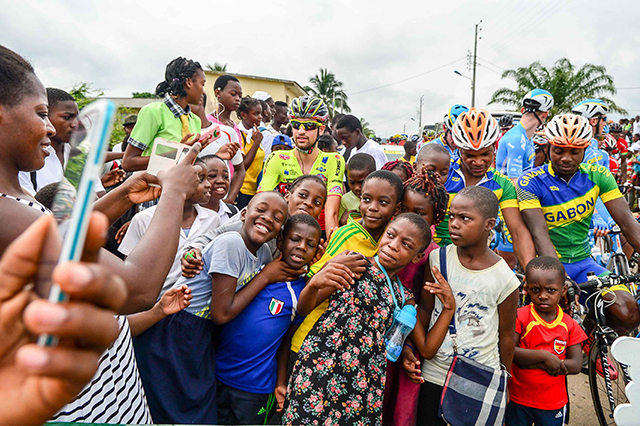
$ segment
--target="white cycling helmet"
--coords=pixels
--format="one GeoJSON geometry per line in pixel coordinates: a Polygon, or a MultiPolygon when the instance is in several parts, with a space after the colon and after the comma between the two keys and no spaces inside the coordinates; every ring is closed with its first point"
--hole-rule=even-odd
{"type": "Polygon", "coordinates": [[[577,104],[571,109],[574,114],[580,115],[588,119],[600,116],[605,116],[609,112],[609,108],[607,103],[599,99],[587,99],[582,101],[577,104]]]}
{"type": "Polygon", "coordinates": [[[543,89],[537,88],[527,93],[522,100],[522,104],[525,109],[525,112],[534,112],[538,111],[542,112],[546,112],[550,111],[554,104],[554,99],[551,93],[543,89]]]}
{"type": "Polygon", "coordinates": [[[500,134],[500,128],[497,121],[487,110],[472,108],[460,114],[453,125],[452,133],[454,142],[457,147],[464,150],[472,150],[477,151],[488,147],[494,145],[500,134]]]}
{"type": "Polygon", "coordinates": [[[546,125],[545,132],[547,137],[552,145],[564,148],[574,148],[585,149],[590,145],[592,137],[592,128],[587,119],[579,115],[574,114],[570,114],[557,115],[546,125]]]}

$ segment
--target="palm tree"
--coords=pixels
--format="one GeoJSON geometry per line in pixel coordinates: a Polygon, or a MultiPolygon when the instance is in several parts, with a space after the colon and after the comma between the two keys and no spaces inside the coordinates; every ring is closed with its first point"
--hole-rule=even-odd
{"type": "Polygon", "coordinates": [[[332,119],[335,113],[334,109],[338,108],[343,112],[351,112],[351,110],[347,103],[348,97],[342,88],[343,83],[337,80],[334,74],[325,69],[320,68],[320,73],[309,79],[311,86],[305,86],[304,90],[309,93],[324,100],[324,101],[329,107],[330,116],[332,119]]]}
{"type": "Polygon", "coordinates": [[[221,73],[227,72],[227,64],[222,64],[218,62],[214,62],[214,63],[213,67],[211,64],[206,64],[206,69],[210,71],[219,72],[223,72],[221,73]]]}
{"type": "Polygon", "coordinates": [[[612,77],[606,73],[606,67],[587,63],[578,69],[566,57],[557,61],[552,68],[547,68],[538,60],[527,67],[523,67],[513,70],[503,71],[502,78],[513,78],[519,87],[515,90],[508,88],[501,88],[494,92],[489,104],[496,103],[504,104],[517,110],[520,109],[522,99],[527,92],[535,88],[544,88],[554,95],[554,106],[551,111],[550,116],[560,113],[570,112],[572,107],[582,100],[590,98],[598,98],[607,102],[611,110],[623,114],[628,114],[624,109],[616,105],[606,94],[615,95],[617,91],[612,77]]]}
{"type": "Polygon", "coordinates": [[[370,127],[370,123],[363,118],[360,118],[361,128],[362,126],[362,132],[365,137],[370,138],[375,137],[375,133],[370,127]]]}

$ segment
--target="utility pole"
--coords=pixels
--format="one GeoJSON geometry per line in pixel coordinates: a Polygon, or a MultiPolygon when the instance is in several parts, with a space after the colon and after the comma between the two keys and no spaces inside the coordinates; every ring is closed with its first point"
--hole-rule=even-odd
{"type": "Polygon", "coordinates": [[[419,126],[418,133],[421,137],[422,133],[422,111],[424,95],[423,94],[420,98],[419,115],[419,126]]]}
{"type": "Polygon", "coordinates": [[[477,55],[477,44],[479,39],[478,35],[481,30],[479,26],[482,21],[481,19],[475,26],[474,47],[473,59],[472,82],[472,96],[471,107],[475,107],[475,101],[476,79],[477,55]]]}

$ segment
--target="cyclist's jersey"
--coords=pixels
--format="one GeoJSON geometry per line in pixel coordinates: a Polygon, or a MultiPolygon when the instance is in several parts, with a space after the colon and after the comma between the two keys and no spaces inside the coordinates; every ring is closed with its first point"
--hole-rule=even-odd
{"type": "MultiPolygon", "coordinates": [[[[275,189],[284,194],[287,185],[303,174],[295,155],[294,149],[271,152],[264,165],[262,180],[258,188],[258,192],[267,191],[271,191],[275,189]]],[[[338,196],[342,196],[343,191],[344,165],[344,159],[339,153],[325,153],[319,150],[318,155],[309,173],[307,174],[316,175],[323,179],[327,185],[327,192],[328,196],[334,195],[338,196]]]]}
{"type": "Polygon", "coordinates": [[[609,169],[610,165],[608,152],[598,148],[598,142],[596,139],[592,139],[590,146],[586,148],[583,163],[588,164],[594,164],[601,165],[609,169]]]}
{"type": "Polygon", "coordinates": [[[577,171],[568,182],[558,177],[549,164],[538,167],[520,177],[517,183],[517,191],[520,210],[533,209],[541,209],[549,229],[549,235],[560,260],[564,263],[576,263],[591,255],[588,233],[597,198],[600,197],[604,203],[622,197],[614,177],[607,168],[599,165],[588,165],[583,163],[577,171]]]}
{"type": "MultiPolygon", "coordinates": [[[[511,208],[517,208],[518,206],[516,191],[511,180],[491,167],[482,179],[477,185],[485,187],[493,191],[499,201],[500,209],[511,208]]],[[[458,159],[452,165],[445,186],[449,194],[449,205],[456,194],[461,190],[466,187],[465,179],[460,164],[460,160],[458,159]]],[[[449,216],[447,212],[444,220],[436,226],[435,230],[434,241],[442,247],[451,244],[448,228],[449,216]]]]}
{"type": "Polygon", "coordinates": [[[535,149],[532,142],[527,136],[526,131],[520,122],[508,131],[504,135],[500,140],[496,156],[496,169],[507,176],[512,179],[516,179],[532,168],[535,157],[535,149]]]}
{"type": "Polygon", "coordinates": [[[452,151],[448,144],[444,141],[444,133],[439,136],[439,137],[432,140],[424,144],[421,149],[429,143],[436,143],[446,148],[449,153],[450,157],[450,164],[452,164],[459,158],[459,154],[457,149],[454,151],[452,151]]]}

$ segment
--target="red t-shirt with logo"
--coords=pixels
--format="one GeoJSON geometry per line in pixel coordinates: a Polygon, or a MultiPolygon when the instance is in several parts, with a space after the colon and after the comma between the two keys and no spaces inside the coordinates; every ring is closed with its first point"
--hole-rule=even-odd
{"type": "MultiPolygon", "coordinates": [[[[566,352],[568,347],[579,344],[587,338],[586,334],[573,318],[567,315],[558,307],[558,314],[555,320],[550,323],[542,319],[535,310],[533,304],[517,309],[516,331],[520,336],[519,348],[548,351],[562,359],[566,359],[566,352]]],[[[546,410],[555,410],[564,407],[568,402],[565,375],[552,376],[542,369],[522,369],[513,363],[511,372],[512,376],[508,383],[508,387],[511,401],[529,407],[546,410]]]]}

